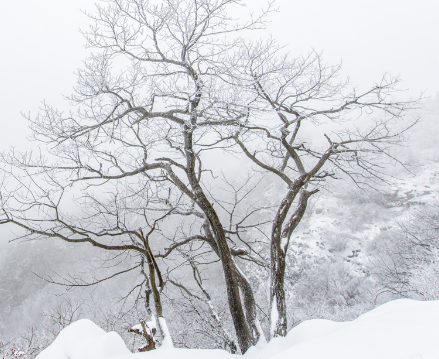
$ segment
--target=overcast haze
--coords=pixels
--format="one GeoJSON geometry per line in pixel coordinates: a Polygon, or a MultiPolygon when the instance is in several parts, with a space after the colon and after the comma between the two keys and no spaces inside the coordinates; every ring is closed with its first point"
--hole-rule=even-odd
{"type": "MultiPolygon", "coordinates": [[[[271,358],[260,354],[265,340],[290,333],[281,346],[301,343],[302,333],[322,336],[318,329],[295,330],[306,320],[319,318],[314,327],[330,330],[385,302],[398,298],[435,301],[439,309],[439,174],[439,0],[402,1],[390,0],[273,0],[276,11],[270,12],[266,30],[241,32],[247,42],[272,38],[289,53],[286,61],[278,54],[260,54],[276,47],[227,47],[220,43],[205,51],[203,35],[235,36],[234,25],[222,11],[244,23],[251,12],[268,6],[267,0],[245,0],[247,8],[232,4],[241,0],[98,0],[104,2],[168,3],[163,13],[146,15],[148,23],[170,24],[155,43],[163,58],[155,58],[123,77],[106,76],[96,55],[92,64],[101,71],[80,72],[78,101],[96,93],[82,104],[84,122],[94,116],[106,119],[98,126],[76,128],[66,115],[43,113],[43,122],[34,121],[42,102],[67,113],[78,70],[89,55],[80,29],[87,31],[90,21],[84,12],[95,14],[94,0],[0,0],[1,55],[0,60],[1,141],[0,294],[0,358],[32,359],[72,321],[86,317],[108,332],[118,333],[133,351],[146,340],[148,349],[161,347],[214,348],[243,353],[257,342],[246,358],[271,358]],[[31,144],[24,114],[28,113],[37,128],[58,138],[60,144],[45,152],[44,143],[31,144]],[[348,76],[357,94],[335,84],[332,70],[341,62],[340,83],[348,76]],[[26,156],[21,151],[41,145],[43,155],[26,156]],[[139,108],[136,99],[152,97],[151,109],[139,108]],[[395,89],[408,89],[393,96],[394,76],[404,81],[395,89]],[[165,57],[169,56],[186,57],[182,63],[165,57]],[[389,82],[377,87],[385,73],[389,82]],[[422,95],[425,101],[409,101],[422,95]]],[[[430,338],[410,341],[397,316],[381,317],[380,323],[396,344],[369,328],[340,331],[339,343],[351,343],[354,334],[363,341],[349,347],[322,345],[319,352],[352,353],[363,343],[390,359],[406,344],[411,356],[429,348],[430,338]],[[377,340],[364,341],[366,330],[386,344],[376,347],[377,340]]],[[[60,352],[38,359],[79,359],[61,344],[60,352]]],[[[115,355],[111,342],[88,335],[86,328],[79,331],[115,355]]],[[[112,10],[106,28],[119,27],[118,10],[112,10]]],[[[430,327],[429,316],[406,325],[430,327]]],[[[85,343],[77,338],[65,345],[83,350],[85,343]]],[[[143,27],[137,41],[151,40],[151,33],[143,27]]],[[[110,65],[115,72],[126,64],[126,59],[110,65]]],[[[275,355],[276,341],[266,352],[275,355]]],[[[437,335],[438,327],[424,331],[437,335]]],[[[112,41],[120,41],[117,30],[112,41]]]]}
{"type": "MultiPolygon", "coordinates": [[[[333,64],[343,60],[343,74],[350,75],[353,84],[369,85],[379,80],[384,72],[400,75],[404,81],[403,87],[409,88],[412,95],[417,95],[424,91],[426,96],[435,96],[439,89],[439,47],[437,39],[439,32],[439,2],[435,0],[408,1],[392,0],[383,1],[321,0],[281,0],[276,2],[279,12],[272,15],[268,31],[282,44],[289,43],[289,48],[293,55],[305,54],[312,48],[319,52],[323,51],[325,60],[333,64]]],[[[27,0],[17,1],[4,0],[0,2],[0,29],[2,36],[2,45],[0,61],[0,96],[2,108],[0,140],[2,149],[23,143],[26,132],[26,123],[19,111],[36,113],[41,100],[63,107],[61,94],[70,94],[74,81],[74,71],[85,57],[84,41],[78,29],[87,27],[87,19],[80,10],[93,10],[93,1],[42,0],[38,1],[27,0]]],[[[265,1],[258,0],[262,5],[265,1]]]]}

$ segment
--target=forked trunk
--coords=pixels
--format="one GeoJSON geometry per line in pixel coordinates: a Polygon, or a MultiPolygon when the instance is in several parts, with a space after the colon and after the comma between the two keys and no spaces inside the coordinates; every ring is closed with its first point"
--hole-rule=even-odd
{"type": "Polygon", "coordinates": [[[270,319],[270,337],[286,336],[287,332],[287,323],[286,302],[284,284],[286,265],[286,256],[291,235],[303,217],[306,210],[308,198],[318,190],[309,192],[304,189],[300,190],[304,182],[296,182],[282,202],[279,208],[273,223],[271,243],[270,294],[270,302],[271,306],[270,319]],[[283,226],[288,212],[299,190],[301,191],[299,202],[295,211],[291,216],[287,224],[283,226]]]}

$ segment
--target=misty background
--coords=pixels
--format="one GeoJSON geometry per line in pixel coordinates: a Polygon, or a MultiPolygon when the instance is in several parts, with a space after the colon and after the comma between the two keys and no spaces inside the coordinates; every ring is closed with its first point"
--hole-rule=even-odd
{"type": "MultiPolygon", "coordinates": [[[[370,307],[376,298],[376,282],[370,283],[361,276],[379,261],[379,255],[399,230],[397,222],[411,223],[412,210],[437,203],[439,186],[439,148],[437,144],[439,132],[439,46],[437,41],[439,5],[437,1],[372,1],[366,2],[314,0],[280,0],[275,3],[279,10],[271,15],[267,31],[294,56],[304,55],[312,49],[323,54],[324,61],[331,64],[343,63],[341,75],[348,76],[359,89],[369,87],[380,80],[384,73],[400,76],[403,81],[400,87],[408,89],[400,95],[402,99],[423,95],[422,121],[412,132],[405,147],[397,150],[400,157],[408,166],[407,171],[399,167],[392,170],[396,180],[380,193],[359,191],[352,183],[345,181],[343,187],[328,185],[328,189],[313,198],[305,218],[298,229],[294,252],[298,259],[294,264],[293,278],[298,278],[305,268],[310,274],[296,287],[295,310],[291,325],[313,316],[340,319],[352,318],[370,307]],[[319,310],[325,302],[323,286],[329,291],[353,294],[351,299],[344,297],[345,303],[341,312],[319,310]],[[328,273],[336,273],[341,280],[334,287],[324,282],[328,273]]],[[[26,0],[20,2],[4,1],[0,3],[0,31],[2,35],[0,63],[0,92],[1,114],[0,149],[5,152],[12,146],[18,149],[37,148],[26,139],[31,134],[21,113],[36,115],[42,100],[62,109],[68,107],[63,95],[70,94],[75,83],[75,72],[87,55],[79,28],[86,29],[90,22],[81,11],[94,12],[92,1],[26,0]]],[[[70,246],[55,240],[22,244],[8,242],[17,232],[7,226],[0,226],[0,334],[8,338],[19,337],[43,322],[46,331],[61,329],[63,318],[57,319],[57,311],[69,312],[75,318],[94,313],[96,321],[107,330],[117,327],[126,329],[133,317],[121,318],[121,303],[115,306],[112,297],[122,297],[137,280],[128,276],[114,282],[106,282],[92,289],[67,291],[62,287],[49,284],[37,276],[52,276],[93,278],[107,272],[105,265],[107,255],[87,246],[70,246]]],[[[276,198],[276,185],[266,187],[263,197],[276,198]]],[[[173,334],[183,342],[185,325],[181,324],[173,334]]],[[[171,318],[179,318],[177,307],[169,304],[171,318]]],[[[220,298],[217,304],[222,312],[226,312],[226,302],[220,298]]],[[[248,5],[256,10],[265,3],[259,0],[248,5]]],[[[208,283],[211,288],[223,284],[222,279],[208,283]]],[[[213,346],[212,341],[197,339],[201,345],[213,346]]],[[[269,301],[261,295],[261,304],[269,301]]],[[[255,282],[265,279],[255,275],[255,282]]],[[[132,335],[123,334],[133,342],[132,335]]]]}

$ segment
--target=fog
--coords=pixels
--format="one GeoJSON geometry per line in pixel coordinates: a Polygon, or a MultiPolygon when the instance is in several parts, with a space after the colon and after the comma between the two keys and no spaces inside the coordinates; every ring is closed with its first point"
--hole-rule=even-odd
{"type": "MultiPolygon", "coordinates": [[[[380,281],[388,280],[392,274],[380,269],[374,275],[370,264],[374,260],[401,260],[397,263],[411,276],[406,282],[412,291],[408,297],[417,299],[439,299],[436,292],[424,297],[425,282],[419,281],[426,270],[431,274],[437,264],[437,257],[421,251],[438,237],[424,234],[437,230],[427,221],[420,228],[414,225],[419,218],[433,218],[437,210],[439,168],[436,134],[438,134],[439,48],[437,45],[439,3],[436,1],[418,1],[415,6],[412,1],[276,0],[265,30],[255,30],[245,35],[253,41],[270,36],[292,57],[306,56],[311,51],[321,54],[325,64],[342,64],[341,77],[349,77],[359,93],[380,82],[384,74],[402,77],[401,89],[406,89],[392,98],[398,113],[395,116],[395,135],[387,131],[388,108],[380,102],[362,105],[345,115],[353,121],[345,123],[344,113],[332,120],[328,115],[317,129],[312,108],[298,106],[311,114],[302,116],[309,123],[291,122],[289,132],[280,125],[269,123],[264,132],[258,133],[260,123],[273,114],[272,108],[266,103],[250,128],[254,133],[243,133],[242,153],[238,146],[238,137],[227,137],[226,132],[206,132],[204,139],[211,137],[212,142],[218,134],[222,140],[237,141],[226,149],[199,142],[210,151],[202,152],[198,159],[199,181],[203,172],[203,187],[211,198],[205,200],[219,213],[219,227],[223,231],[230,220],[225,248],[235,244],[234,234],[250,248],[257,248],[258,260],[254,261],[242,248],[234,248],[237,262],[248,277],[260,306],[257,308],[267,334],[271,314],[269,245],[274,213],[298,176],[316,166],[315,177],[308,183],[300,183],[300,197],[291,197],[291,204],[301,201],[304,193],[305,204],[287,257],[286,297],[289,306],[288,329],[305,319],[318,318],[350,320],[376,304],[375,295],[380,290],[380,281]],[[364,188],[359,189],[354,181],[349,181],[349,165],[389,173],[389,182],[377,177],[380,185],[369,192],[364,188]],[[421,233],[421,239],[427,243],[419,250],[415,265],[398,257],[400,238],[408,238],[407,233],[421,233]],[[418,112],[425,116],[407,136],[402,128],[415,121],[412,115],[417,115],[410,102],[403,102],[410,98],[424,98],[414,105],[427,108],[418,112]],[[243,229],[245,240],[239,237],[238,227],[231,213],[245,217],[254,210],[256,220],[243,229]],[[331,163],[317,169],[316,159],[322,159],[327,154],[346,161],[347,172],[331,163]],[[269,134],[291,136],[289,145],[301,152],[299,160],[288,150],[276,146],[287,142],[269,134]],[[236,188],[252,187],[238,206],[236,188]],[[368,154],[389,154],[382,162],[368,162],[368,154]],[[391,145],[403,138],[411,140],[404,143],[405,147],[387,150],[387,144],[391,145]],[[341,142],[343,134],[347,140],[342,144],[347,149],[337,151],[332,140],[341,142]],[[285,183],[273,175],[286,172],[292,177],[285,183]],[[367,132],[372,123],[372,140],[354,132],[367,132]],[[361,147],[377,143],[379,149],[361,147]],[[307,209],[307,195],[317,194],[311,198],[307,209]],[[383,120],[382,124],[373,124],[376,118],[383,120]],[[255,158],[269,165],[260,166],[255,158]],[[338,129],[342,135],[333,135],[338,129]],[[249,256],[249,260],[237,256],[249,256]],[[404,223],[399,229],[397,223],[404,223]],[[236,225],[236,233],[231,228],[236,225]]],[[[189,170],[178,162],[180,153],[184,156],[195,152],[184,148],[182,139],[189,131],[185,129],[188,113],[179,109],[181,97],[173,105],[180,117],[168,128],[151,120],[145,125],[146,137],[122,131],[119,139],[100,133],[95,137],[96,147],[102,150],[97,157],[83,155],[88,164],[81,163],[82,157],[69,157],[79,142],[79,150],[92,151],[84,136],[83,142],[78,141],[68,150],[59,147],[60,163],[67,158],[72,159],[68,168],[58,168],[54,172],[63,184],[58,186],[44,166],[27,177],[26,166],[14,173],[22,173],[15,176],[3,171],[1,181],[3,193],[10,189],[8,175],[18,190],[11,195],[16,216],[25,223],[31,214],[36,227],[28,227],[27,235],[31,242],[9,244],[7,241],[23,233],[8,224],[0,226],[0,274],[3,267],[2,277],[0,277],[0,301],[4,291],[3,302],[0,302],[0,350],[3,335],[17,336],[37,324],[44,314],[44,328],[50,334],[42,342],[51,341],[68,320],[58,320],[52,313],[78,309],[72,313],[71,318],[94,315],[96,320],[106,324],[105,330],[121,330],[127,338],[127,326],[132,325],[144,309],[138,309],[131,296],[131,310],[124,307],[122,298],[133,288],[140,288],[138,298],[141,298],[142,285],[137,284],[139,278],[149,282],[143,269],[145,250],[133,253],[118,249],[114,256],[89,245],[68,245],[57,239],[46,240],[52,229],[50,222],[43,224],[43,232],[39,232],[39,211],[55,215],[55,206],[45,205],[50,196],[65,193],[65,202],[61,204],[72,223],[77,223],[98,236],[114,236],[106,231],[119,231],[119,209],[132,231],[120,233],[123,243],[134,243],[134,236],[151,227],[146,212],[151,211],[154,224],[163,223],[153,236],[162,236],[149,248],[152,258],[157,255],[161,261],[148,269],[154,278],[154,268],[159,272],[159,266],[166,275],[165,281],[192,279],[185,292],[178,283],[173,287],[169,283],[163,295],[165,312],[176,324],[170,324],[180,345],[215,347],[233,330],[229,317],[223,276],[214,246],[200,255],[206,267],[196,274],[196,265],[186,259],[193,255],[190,251],[177,260],[165,257],[163,253],[175,241],[198,232],[208,236],[206,228],[213,224],[199,211],[191,223],[189,219],[158,220],[158,214],[175,200],[175,207],[168,214],[190,216],[196,212],[191,212],[200,203],[184,191],[170,194],[177,182],[159,161],[169,161],[184,182],[189,170]],[[124,274],[113,282],[105,282],[105,285],[70,291],[68,283],[87,283],[112,275],[121,263],[121,268],[139,268],[141,258],[142,271],[124,274]],[[92,189],[88,198],[88,182],[81,187],[84,177],[91,182],[97,179],[101,185],[106,176],[123,173],[108,180],[121,179],[120,186],[108,189],[105,185],[92,189]],[[226,318],[215,327],[225,337],[217,341],[216,333],[203,336],[203,330],[210,334],[207,324],[213,318],[226,318]],[[176,159],[156,159],[154,156],[165,153],[160,141],[171,147],[167,150],[179,149],[176,159]],[[207,291],[212,291],[212,302],[191,295],[191,290],[206,294],[200,283],[205,279],[207,291]],[[33,272],[44,279],[53,276],[57,282],[67,282],[63,288],[37,279],[33,272]],[[153,177],[143,176],[150,169],[147,166],[156,160],[153,177]],[[25,198],[24,183],[30,183],[27,193],[37,197],[25,198]],[[78,200],[74,209],[70,204],[74,194],[78,200]],[[45,189],[52,186],[53,192],[46,196],[45,189]],[[112,151],[120,157],[113,163],[112,151]],[[114,205],[106,194],[114,195],[114,205]],[[110,258],[118,264],[106,265],[110,258]],[[64,189],[78,185],[70,192],[64,189]],[[64,178],[61,171],[70,171],[64,178]],[[172,126],[178,129],[173,135],[172,126]],[[86,199],[98,199],[97,203],[86,199]],[[165,182],[169,189],[159,183],[165,182]],[[188,323],[195,322],[192,329],[188,323]],[[140,174],[138,183],[135,175],[140,174]]],[[[62,111],[67,111],[70,105],[64,96],[70,95],[76,82],[75,71],[80,67],[90,51],[85,48],[80,29],[86,30],[90,21],[82,11],[94,12],[93,2],[58,0],[0,2],[0,30],[2,34],[2,56],[0,58],[0,102],[1,110],[0,153],[15,148],[19,150],[38,150],[39,147],[45,152],[44,143],[29,141],[31,131],[22,115],[36,116],[43,100],[62,111]]],[[[342,113],[347,97],[337,100],[323,96],[322,105],[329,114],[337,101],[342,113]]],[[[246,99],[245,91],[240,91],[240,87],[226,87],[239,100],[231,105],[242,106],[240,94],[246,99]]],[[[267,4],[261,0],[249,2],[248,7],[256,13],[267,4]]],[[[389,289],[392,294],[379,300],[384,301],[404,296],[397,288],[389,289]]],[[[244,19],[245,8],[233,7],[233,18],[244,19]]],[[[68,125],[56,129],[60,138],[71,129],[68,125]]],[[[410,240],[401,244],[408,254],[413,250],[410,240]]],[[[62,223],[60,233],[67,233],[72,228],[62,223]]],[[[136,90],[143,96],[147,81],[136,90]]],[[[45,123],[49,131],[56,126],[54,121],[45,123]]],[[[242,83],[255,83],[250,76],[251,82],[243,74],[242,83]]],[[[297,115],[285,107],[289,119],[297,115]]],[[[71,238],[87,234],[72,231],[71,238]]],[[[204,124],[217,117],[206,115],[204,124]]],[[[200,252],[204,242],[199,247],[194,246],[194,253],[200,252]]],[[[111,116],[120,111],[117,104],[111,116]]],[[[74,135],[63,139],[73,142],[74,135]]],[[[168,118],[160,113],[159,120],[168,118]]],[[[57,157],[56,150],[50,156],[57,157]]],[[[219,115],[224,108],[218,107],[219,115]]]]}

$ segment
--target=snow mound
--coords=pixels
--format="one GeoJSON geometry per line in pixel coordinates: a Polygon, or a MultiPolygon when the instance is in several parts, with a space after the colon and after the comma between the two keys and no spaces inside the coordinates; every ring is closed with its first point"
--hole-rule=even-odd
{"type": "Polygon", "coordinates": [[[249,354],[251,359],[263,358],[282,359],[292,358],[301,359],[372,359],[439,359],[439,301],[423,302],[405,299],[399,299],[385,304],[359,317],[355,321],[338,323],[324,320],[311,320],[303,323],[292,329],[284,339],[277,339],[283,343],[272,340],[262,351],[265,355],[261,356],[249,354]]]}
{"type": "MultiPolygon", "coordinates": [[[[285,338],[275,338],[267,344],[251,348],[242,358],[247,359],[322,359],[422,359],[439,359],[439,301],[424,302],[402,299],[387,303],[365,314],[350,322],[335,322],[319,319],[304,322],[292,329],[285,338]]],[[[80,320],[65,328],[53,343],[39,355],[36,359],[103,359],[107,358],[120,359],[237,359],[240,355],[233,355],[221,350],[164,348],[144,353],[131,354],[120,337],[114,332],[106,333],[89,320],[80,320]]]]}
{"type": "Polygon", "coordinates": [[[102,359],[122,356],[133,355],[127,348],[122,338],[115,332],[111,332],[107,333],[91,321],[87,319],[81,319],[71,324],[62,330],[52,344],[38,355],[35,359],[102,359]]]}

